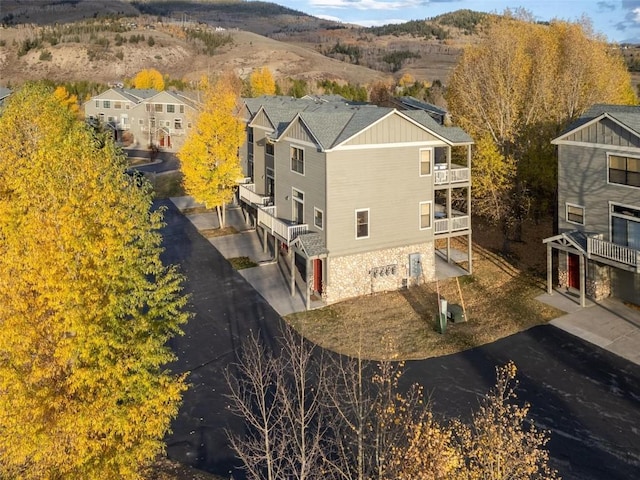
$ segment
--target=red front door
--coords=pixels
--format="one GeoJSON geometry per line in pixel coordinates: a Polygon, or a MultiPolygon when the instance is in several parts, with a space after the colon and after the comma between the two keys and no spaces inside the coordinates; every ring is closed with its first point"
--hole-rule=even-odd
{"type": "Polygon", "coordinates": [[[313,286],[315,292],[322,293],[322,259],[313,259],[313,270],[314,288],[313,286]]]}
{"type": "Polygon", "coordinates": [[[580,277],[579,256],[575,254],[569,253],[568,256],[568,286],[573,288],[580,289],[580,277]]]}

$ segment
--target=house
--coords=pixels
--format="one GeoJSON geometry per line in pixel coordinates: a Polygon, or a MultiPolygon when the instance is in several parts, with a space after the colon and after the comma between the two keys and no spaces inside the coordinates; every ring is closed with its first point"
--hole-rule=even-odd
{"type": "Polygon", "coordinates": [[[4,108],[4,104],[8,99],[12,92],[12,90],[8,88],[4,87],[0,87],[0,114],[4,108]]]}
{"type": "Polygon", "coordinates": [[[92,98],[84,104],[85,118],[89,121],[98,121],[112,130],[116,141],[145,148],[154,145],[168,151],[177,151],[181,147],[192,124],[192,120],[200,104],[194,94],[175,91],[159,91],[148,89],[111,88],[92,98]]]}
{"type": "Polygon", "coordinates": [[[264,246],[272,246],[275,258],[288,264],[292,296],[297,287],[304,293],[308,309],[313,298],[328,303],[375,292],[393,290],[437,279],[439,264],[444,268],[460,262],[468,270],[456,269],[460,275],[471,271],[470,165],[472,138],[458,127],[443,127],[424,111],[406,111],[360,104],[352,105],[342,97],[324,96],[297,99],[277,96],[245,99],[243,112],[247,127],[247,141],[241,151],[242,164],[247,178],[239,187],[239,199],[247,218],[262,236],[264,246]],[[464,240],[463,250],[451,248],[454,237],[464,240]]]}
{"type": "Polygon", "coordinates": [[[640,304],[640,106],[595,105],[552,142],[558,149],[558,235],[543,240],[547,245],[548,292],[552,292],[552,255],[554,250],[558,251],[558,280],[561,287],[575,289],[580,292],[581,303],[584,307],[586,295],[596,301],[613,295],[624,301],[640,304]]]}

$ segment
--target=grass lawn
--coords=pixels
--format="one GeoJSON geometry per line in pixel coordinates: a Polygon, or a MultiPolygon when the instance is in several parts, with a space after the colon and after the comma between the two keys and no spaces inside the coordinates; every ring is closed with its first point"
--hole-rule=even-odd
{"type": "MultiPolygon", "coordinates": [[[[485,344],[548,321],[562,314],[560,311],[536,301],[535,297],[544,293],[544,283],[540,276],[532,272],[532,268],[524,264],[517,267],[486,247],[474,243],[474,275],[459,278],[462,303],[456,278],[393,292],[375,294],[346,301],[320,309],[288,315],[285,319],[304,336],[323,347],[343,354],[377,360],[384,359],[420,359],[448,354],[485,344]],[[438,293],[450,303],[465,304],[467,323],[449,324],[445,335],[437,333],[434,322],[438,307],[438,293]]],[[[522,245],[522,250],[527,251],[526,245],[522,245]]]]}
{"type": "Polygon", "coordinates": [[[185,194],[182,184],[182,173],[179,171],[174,171],[170,172],[158,174],[151,173],[145,175],[153,186],[156,196],[156,198],[161,199],[172,197],[184,196],[185,194]]]}
{"type": "Polygon", "coordinates": [[[228,260],[232,266],[235,270],[239,270],[248,268],[252,268],[258,266],[258,264],[246,256],[230,258],[228,260]]]}

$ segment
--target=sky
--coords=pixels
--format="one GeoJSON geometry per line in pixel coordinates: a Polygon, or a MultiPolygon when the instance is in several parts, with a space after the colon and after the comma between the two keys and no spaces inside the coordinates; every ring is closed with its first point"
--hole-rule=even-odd
{"type": "Polygon", "coordinates": [[[537,20],[546,21],[557,19],[572,21],[578,20],[584,15],[590,19],[595,31],[606,36],[609,41],[622,43],[627,42],[640,43],[640,0],[522,0],[518,1],[496,0],[309,0],[274,0],[275,3],[318,17],[366,26],[374,26],[392,23],[399,23],[411,20],[419,20],[462,9],[494,13],[502,13],[506,8],[515,9],[521,6],[532,13],[537,20]]]}

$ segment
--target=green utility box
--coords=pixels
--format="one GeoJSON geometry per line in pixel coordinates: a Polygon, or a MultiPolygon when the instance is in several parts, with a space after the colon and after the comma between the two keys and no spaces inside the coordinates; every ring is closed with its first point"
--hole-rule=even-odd
{"type": "Polygon", "coordinates": [[[448,306],[447,317],[448,320],[454,323],[458,323],[465,322],[466,320],[463,309],[460,305],[455,304],[451,304],[448,306]]]}

